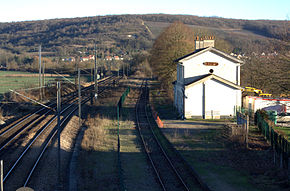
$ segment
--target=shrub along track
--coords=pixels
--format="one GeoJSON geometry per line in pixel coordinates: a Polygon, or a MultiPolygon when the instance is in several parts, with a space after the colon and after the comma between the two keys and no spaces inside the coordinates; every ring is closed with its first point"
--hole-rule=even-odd
{"type": "Polygon", "coordinates": [[[136,115],[137,127],[145,150],[151,165],[154,170],[157,179],[159,183],[162,190],[209,190],[207,186],[201,181],[197,175],[193,170],[181,157],[174,149],[158,129],[155,124],[152,120],[152,116],[149,116],[148,107],[148,96],[149,94],[146,81],[146,83],[141,89],[140,97],[136,105],[136,115]]]}

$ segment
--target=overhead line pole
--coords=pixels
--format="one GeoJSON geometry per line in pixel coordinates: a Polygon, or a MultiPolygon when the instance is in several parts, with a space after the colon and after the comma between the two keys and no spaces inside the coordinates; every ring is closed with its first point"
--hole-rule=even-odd
{"type": "Polygon", "coordinates": [[[0,163],[0,172],[1,170],[0,174],[1,172],[0,183],[0,188],[1,186],[0,190],[3,191],[4,191],[3,186],[3,178],[4,176],[3,171],[4,167],[3,164],[3,160],[1,160],[0,163]]]}
{"type": "Polygon", "coordinates": [[[125,73],[124,69],[125,71],[125,67],[123,61],[122,64],[123,67],[122,68],[123,78],[125,74],[125,73]]]}
{"type": "Polygon", "coordinates": [[[60,120],[61,104],[61,95],[60,82],[57,82],[57,120],[58,142],[58,154],[57,154],[58,156],[57,160],[58,176],[58,185],[60,188],[61,178],[61,174],[60,176],[61,171],[60,160],[61,162],[60,149],[60,120]]]}
{"type": "Polygon", "coordinates": [[[79,96],[78,102],[79,108],[78,112],[79,118],[79,127],[81,127],[81,92],[80,77],[80,67],[78,70],[78,98],[79,96]]]}
{"type": "Polygon", "coordinates": [[[43,62],[42,65],[42,87],[43,85],[42,91],[42,95],[45,100],[45,87],[44,89],[45,83],[45,62],[43,62]]]}
{"type": "Polygon", "coordinates": [[[94,77],[95,85],[94,83],[95,96],[94,94],[95,101],[96,101],[98,94],[98,84],[97,77],[98,73],[97,75],[98,72],[97,69],[98,71],[97,66],[97,57],[96,46],[96,42],[95,44],[94,50],[95,52],[95,60],[94,73],[94,77]]]}
{"type": "Polygon", "coordinates": [[[39,99],[42,100],[42,84],[41,75],[42,71],[41,64],[41,44],[39,47],[39,88],[40,86],[39,95],[39,99]]]}
{"type": "Polygon", "coordinates": [[[104,75],[104,51],[101,51],[101,66],[100,71],[101,69],[100,73],[100,77],[101,79],[104,75]]]}

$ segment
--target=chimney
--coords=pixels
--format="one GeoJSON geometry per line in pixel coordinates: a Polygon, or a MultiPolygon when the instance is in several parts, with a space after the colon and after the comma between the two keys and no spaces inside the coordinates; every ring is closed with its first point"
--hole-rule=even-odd
{"type": "Polygon", "coordinates": [[[214,36],[204,37],[204,38],[197,36],[195,40],[195,48],[196,50],[209,47],[214,47],[214,36]]]}

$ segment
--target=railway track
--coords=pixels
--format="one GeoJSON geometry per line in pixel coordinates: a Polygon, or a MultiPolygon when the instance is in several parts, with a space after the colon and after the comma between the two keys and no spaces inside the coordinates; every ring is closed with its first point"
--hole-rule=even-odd
{"type": "MultiPolygon", "coordinates": [[[[57,117],[54,112],[46,108],[43,108],[35,112],[20,119],[16,122],[1,129],[0,134],[0,159],[4,161],[4,186],[5,190],[15,190],[20,187],[29,185],[34,172],[42,158],[45,152],[51,145],[52,140],[55,139],[57,132],[57,117]]],[[[78,108],[78,99],[75,94],[70,94],[66,99],[62,105],[61,118],[61,130],[78,108]]],[[[101,82],[98,91],[98,95],[102,96],[105,91],[107,86],[111,86],[118,78],[114,77],[110,77],[101,82]]],[[[90,100],[90,93],[94,86],[89,86],[82,89],[82,105],[90,100]]],[[[48,106],[54,108],[56,107],[55,102],[53,102],[48,106]]]]}
{"type": "Polygon", "coordinates": [[[138,132],[141,139],[146,153],[155,174],[158,182],[162,190],[170,191],[185,190],[209,190],[199,179],[188,164],[175,150],[172,145],[168,142],[156,126],[155,122],[153,119],[152,114],[150,114],[148,104],[149,91],[147,86],[147,82],[142,84],[140,95],[135,107],[136,115],[136,119],[138,132]]]}

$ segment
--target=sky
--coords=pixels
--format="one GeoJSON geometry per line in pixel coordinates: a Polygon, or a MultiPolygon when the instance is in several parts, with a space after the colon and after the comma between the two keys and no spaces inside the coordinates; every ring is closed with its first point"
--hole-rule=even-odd
{"type": "Polygon", "coordinates": [[[214,16],[226,18],[242,19],[257,20],[255,19],[276,20],[290,20],[290,0],[241,0],[237,1],[233,0],[101,0],[103,1],[97,0],[0,0],[0,22],[13,22],[20,21],[39,20],[59,18],[68,18],[94,16],[107,15],[130,14],[155,14],[159,13],[170,14],[180,14],[202,16],[214,16]]]}

